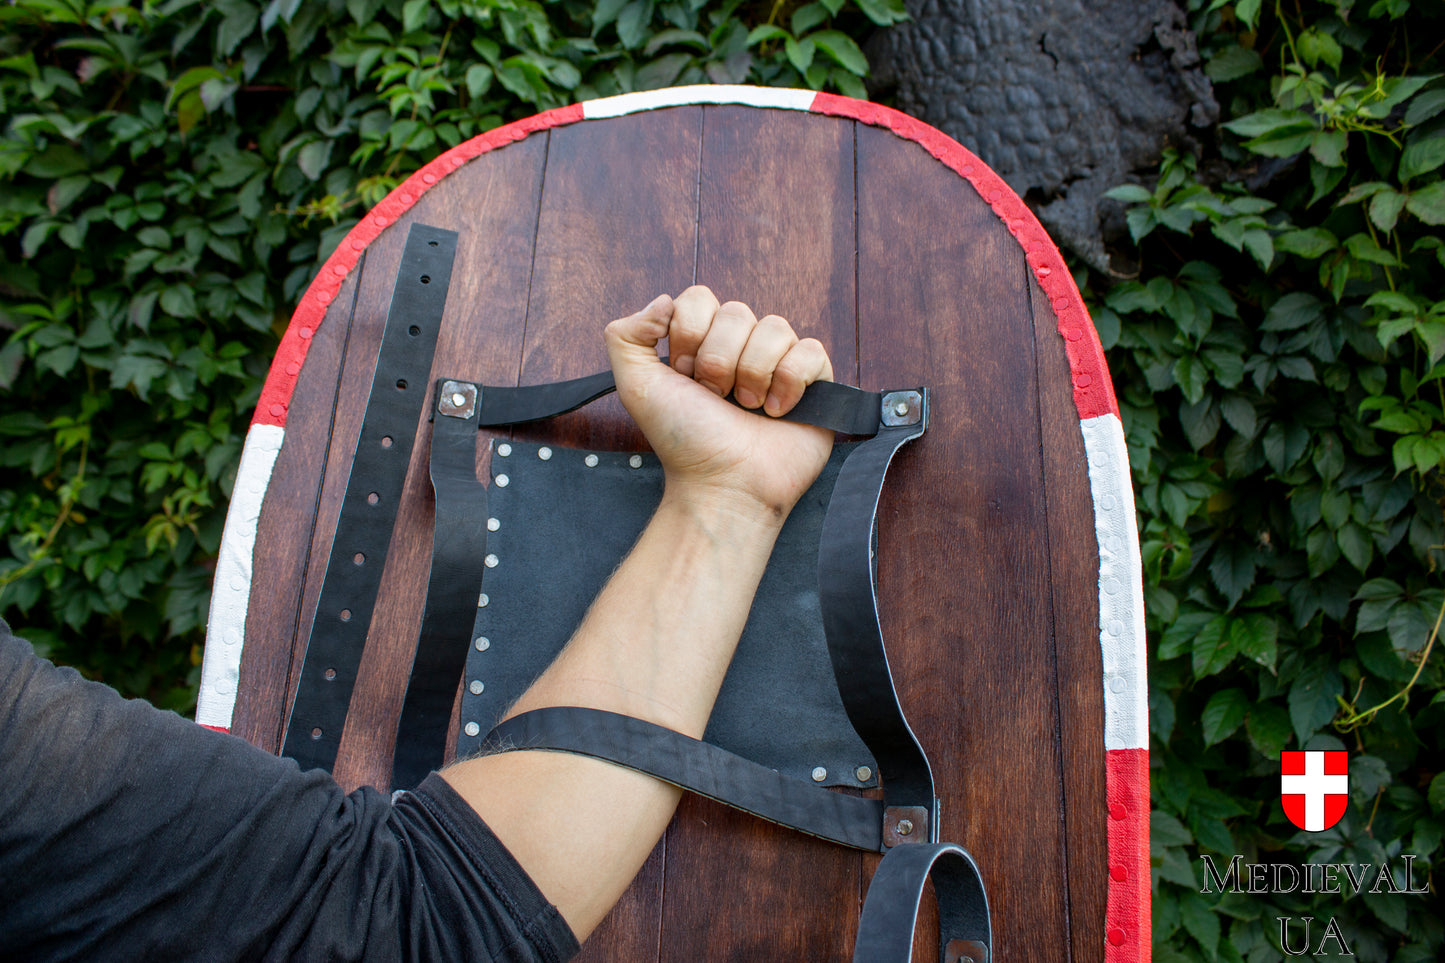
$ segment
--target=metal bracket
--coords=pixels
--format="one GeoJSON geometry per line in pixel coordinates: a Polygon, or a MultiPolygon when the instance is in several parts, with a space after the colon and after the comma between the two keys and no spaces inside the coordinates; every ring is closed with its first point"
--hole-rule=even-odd
{"type": "Polygon", "coordinates": [[[907,843],[927,843],[931,841],[928,808],[919,806],[888,807],[884,810],[883,833],[883,843],[889,848],[907,843]]]}
{"type": "Polygon", "coordinates": [[[478,387],[473,383],[450,380],[441,380],[439,384],[438,399],[436,409],[439,414],[455,418],[468,419],[475,413],[478,400],[478,387]]]}
{"type": "Polygon", "coordinates": [[[910,389],[887,392],[882,395],[880,417],[883,425],[889,427],[917,425],[924,419],[924,395],[919,391],[910,389]]]}
{"type": "Polygon", "coordinates": [[[944,963],[989,963],[990,957],[989,949],[982,942],[975,940],[954,939],[946,945],[944,963]]]}

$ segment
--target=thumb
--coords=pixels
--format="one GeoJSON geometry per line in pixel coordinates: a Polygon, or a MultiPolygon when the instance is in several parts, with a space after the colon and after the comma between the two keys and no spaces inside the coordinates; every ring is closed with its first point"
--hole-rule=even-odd
{"type": "Polygon", "coordinates": [[[612,369],[619,382],[641,373],[641,368],[658,362],[657,345],[668,333],[673,313],[673,300],[664,293],[656,298],[639,312],[608,324],[605,330],[605,343],[612,369]]]}

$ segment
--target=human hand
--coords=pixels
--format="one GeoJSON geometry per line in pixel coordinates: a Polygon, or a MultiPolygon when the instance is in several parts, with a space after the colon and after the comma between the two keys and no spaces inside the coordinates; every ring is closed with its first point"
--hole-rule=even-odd
{"type": "Polygon", "coordinates": [[[667,496],[737,502],[781,520],[817,477],[831,450],[832,432],[816,427],[777,419],[796,405],[808,383],[832,380],[832,368],[825,349],[816,339],[799,339],[786,320],[772,314],[759,321],[747,306],[734,301],[722,305],[707,287],[690,287],[675,300],[663,294],[638,313],[612,322],[606,329],[606,344],[620,399],[651,443],[665,470],[667,496]],[[656,344],[668,338],[672,366],[660,362],[656,344]],[[730,392],[743,408],[724,401],[730,392]]]}

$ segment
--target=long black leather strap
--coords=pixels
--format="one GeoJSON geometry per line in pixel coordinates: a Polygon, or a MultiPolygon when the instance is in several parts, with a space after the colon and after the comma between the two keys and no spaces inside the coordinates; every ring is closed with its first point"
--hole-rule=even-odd
{"type": "Polygon", "coordinates": [[[376,362],[373,381],[308,642],[297,691],[288,720],[282,751],[305,768],[333,768],[373,611],[420,414],[428,396],[428,379],[448,290],[457,237],[455,232],[416,224],[408,233],[376,362]]]}
{"type": "Polygon", "coordinates": [[[483,579],[488,511],[487,489],[476,477],[477,389],[469,383],[438,381],[430,454],[430,477],[435,496],[432,559],[424,614],[397,733],[392,788],[409,788],[418,785],[430,771],[441,765],[458,682],[463,675],[467,652],[467,631],[476,615],[478,587],[483,579]]]}
{"type": "Polygon", "coordinates": [[[646,721],[598,709],[578,707],[550,707],[523,713],[501,723],[487,736],[482,750],[495,752],[532,749],[577,753],[610,761],[773,822],[846,846],[867,851],[881,851],[882,804],[876,800],[838,793],[781,774],[712,745],[646,721]]]}
{"type": "Polygon", "coordinates": [[[838,477],[823,525],[818,562],[819,595],[825,634],[843,704],[852,724],[878,763],[887,808],[921,808],[928,813],[927,839],[936,840],[937,823],[932,774],[928,760],[906,720],[894,688],[877,612],[874,540],[877,507],[888,466],[900,446],[922,434],[926,426],[926,397],[921,390],[916,423],[881,429],[874,438],[859,445],[849,457],[838,477]]]}
{"type": "Polygon", "coordinates": [[[937,844],[912,844],[893,847],[879,864],[869,886],[855,944],[853,963],[910,963],[916,919],[926,881],[933,880],[938,908],[940,963],[955,963],[966,960],[976,963],[991,963],[991,927],[987,896],[978,868],[969,854],[955,843],[937,844]]]}
{"type": "MultiPolygon", "coordinates": [[[[514,387],[482,387],[480,427],[511,425],[545,419],[569,412],[615,390],[615,382],[611,370],[580,378],[548,384],[514,387]]],[[[786,420],[814,425],[845,434],[869,436],[879,431],[881,394],[834,382],[816,382],[807,388],[797,405],[782,417],[786,420]]]]}

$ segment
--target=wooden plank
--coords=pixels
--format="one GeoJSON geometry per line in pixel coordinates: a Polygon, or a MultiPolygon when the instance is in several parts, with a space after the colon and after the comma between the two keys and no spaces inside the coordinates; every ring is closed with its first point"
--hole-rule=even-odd
{"type": "MultiPolygon", "coordinates": [[[[688,107],[600,122],[586,122],[552,132],[539,216],[521,371],[521,383],[542,383],[589,374],[608,367],[601,331],[607,321],[636,312],[659,293],[679,294],[695,277],[698,153],[702,108],[688,107]]],[[[582,960],[645,960],[658,958],[665,861],[670,854],[664,838],[615,908],[582,949],[582,960]]],[[[580,412],[515,432],[519,436],[580,448],[611,450],[646,450],[646,441],[614,396],[605,398],[580,412]]]]}
{"type": "Polygon", "coordinates": [[[298,380],[289,406],[285,441],[277,458],[257,525],[253,574],[232,732],[272,753],[280,751],[296,635],[307,631],[299,622],[305,581],[315,542],[319,490],[325,480],[337,389],[353,317],[358,285],[366,263],[366,254],[356,269],[349,273],[315,333],[305,362],[296,373],[298,380]]]}
{"type": "MultiPolygon", "coordinates": [[[[800,335],[818,337],[829,350],[839,380],[856,380],[852,122],[822,121],[802,114],[729,106],[704,108],[699,209],[698,278],[724,300],[743,300],[761,316],[773,312],[790,320],[800,335]]],[[[845,960],[850,958],[857,922],[861,854],[774,826],[706,800],[689,797],[668,833],[667,878],[692,884],[667,886],[662,931],[664,958],[672,960],[734,959],[845,960]]]]}
{"type": "MultiPolygon", "coordinates": [[[[274,673],[284,650],[290,673],[269,674],[255,686],[246,682],[246,703],[254,702],[262,714],[276,714],[276,735],[261,743],[274,750],[295,688],[364,411],[397,268],[410,224],[424,223],[459,231],[459,247],[433,373],[513,384],[520,355],[519,328],[473,323],[478,304],[500,316],[524,317],[526,286],[546,142],[539,136],[482,156],[449,176],[449,190],[431,191],[369,246],[360,274],[345,359],[309,355],[303,373],[321,384],[329,368],[334,387],[336,365],[342,365],[334,417],[321,418],[309,409],[314,397],[293,399],[286,440],[258,531],[258,543],[269,549],[258,553],[257,585],[296,585],[298,580],[261,563],[277,547],[297,542],[292,501],[315,500],[318,485],[321,493],[298,609],[276,611],[267,591],[253,591],[246,660],[264,660],[274,673]],[[288,454],[314,473],[309,486],[278,473],[288,454]],[[302,495],[291,494],[298,484],[310,489],[302,495]],[[324,476],[317,460],[326,451],[324,476]]],[[[362,666],[334,775],[344,787],[388,784],[392,743],[422,609],[430,554],[432,505],[425,460],[430,450],[423,434],[416,442],[362,666]]],[[[426,422],[419,403],[419,427],[426,422]]],[[[316,409],[332,414],[329,403],[316,409]]]]}
{"type": "Polygon", "coordinates": [[[1047,541],[1032,320],[1021,250],[972,187],[915,145],[881,130],[858,127],[859,331],[862,383],[872,389],[925,384],[931,389],[929,434],[899,455],[880,506],[878,596],[895,679],[909,718],[932,763],[942,807],[940,838],[965,844],[979,862],[993,910],[995,956],[1002,960],[1048,961],[1068,958],[1064,852],[1047,541]]]}
{"type": "MultiPolygon", "coordinates": [[[[1055,315],[1038,283],[1030,276],[1029,290],[1036,336],[1041,422],[1049,517],[1050,582],[1058,668],[1057,696],[1060,709],[1061,756],[1069,763],[1063,768],[1069,902],[1069,931],[1075,961],[1094,961],[1103,958],[1108,867],[1104,829],[1107,810],[1103,732],[1102,667],[1098,605],[1099,577],[1093,503],[1078,412],[1074,404],[1068,360],[1055,315]]],[[[1076,331],[1073,336],[1084,339],[1088,332],[1076,331]]]]}

